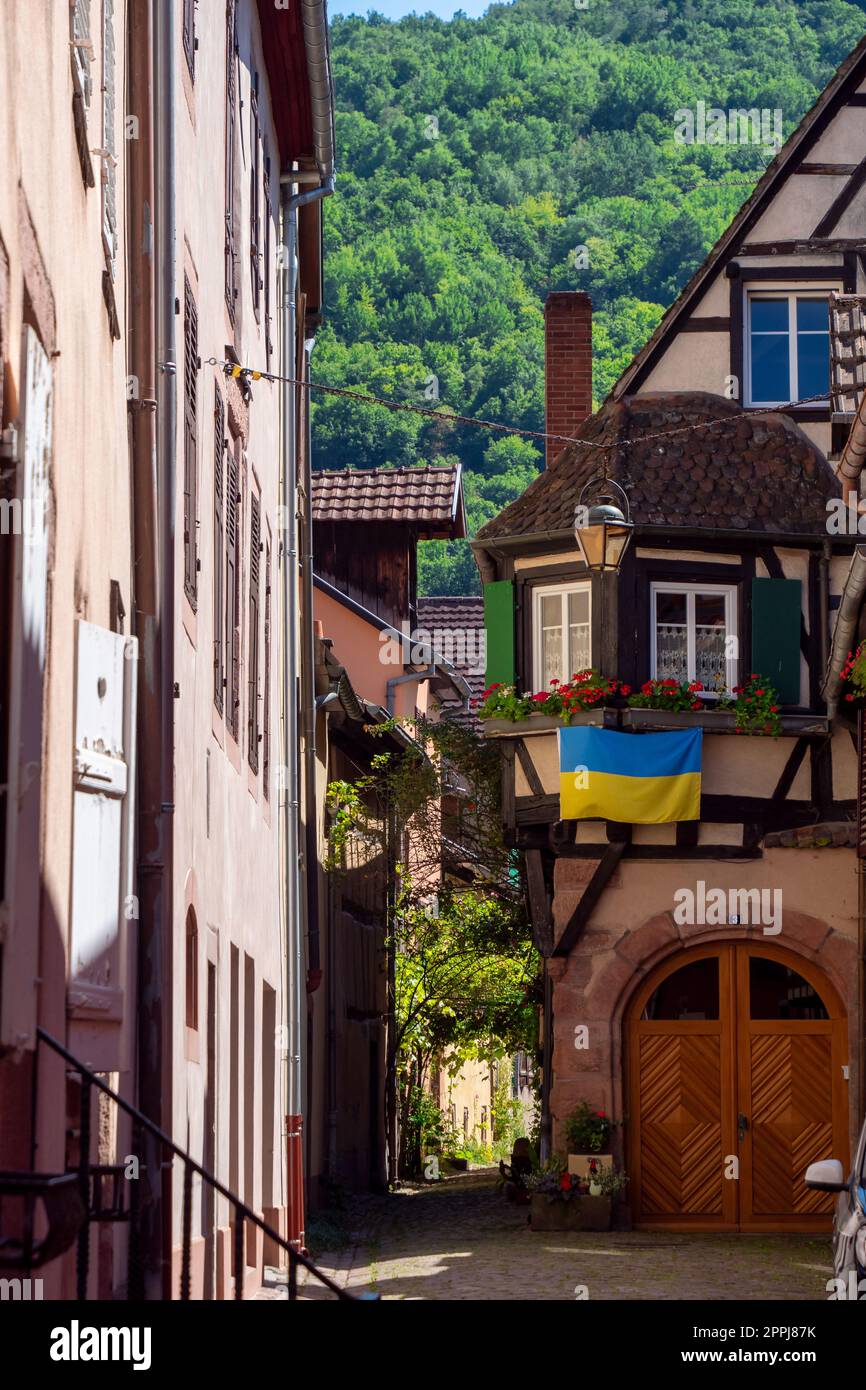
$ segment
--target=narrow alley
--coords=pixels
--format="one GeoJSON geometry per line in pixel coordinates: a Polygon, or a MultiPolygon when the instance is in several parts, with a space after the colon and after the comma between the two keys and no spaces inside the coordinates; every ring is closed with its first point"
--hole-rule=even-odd
{"type": "MultiPolygon", "coordinates": [[[[436,1186],[409,1185],[392,1195],[358,1200],[347,1210],[347,1243],[337,1250],[312,1249],[320,1268],[353,1293],[373,1292],[386,1300],[481,1301],[538,1300],[757,1300],[808,1301],[826,1299],[826,1282],[832,1275],[829,1235],[706,1235],[663,1232],[535,1233],[529,1229],[527,1208],[507,1204],[499,1193],[496,1170],[488,1169],[448,1178],[436,1186]]],[[[285,1285],[274,1272],[260,1298],[285,1298],[285,1285]]],[[[302,1289],[302,1298],[315,1299],[326,1295],[312,1282],[302,1289]]]]}

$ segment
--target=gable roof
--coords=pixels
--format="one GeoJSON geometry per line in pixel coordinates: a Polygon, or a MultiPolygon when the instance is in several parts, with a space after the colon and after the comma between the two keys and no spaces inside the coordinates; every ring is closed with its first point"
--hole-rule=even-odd
{"type": "Polygon", "coordinates": [[[504,537],[573,532],[575,511],[583,486],[605,474],[627,490],[634,524],[798,536],[826,536],[827,499],[841,495],[840,485],[822,452],[786,414],[745,412],[737,403],[708,392],[653,392],[608,401],[578,429],[577,437],[591,445],[572,444],[513,502],[477,532],[479,545],[504,537]]]}
{"type": "Polygon", "coordinates": [[[428,538],[461,538],[467,534],[462,491],[462,471],[459,465],[432,465],[415,468],[385,468],[315,471],[312,477],[312,513],[314,522],[341,523],[375,522],[400,524],[411,527],[428,538]]]}
{"type": "MultiPolygon", "coordinates": [[[[638,386],[651,366],[662,343],[699,297],[705,283],[723,260],[739,253],[742,237],[754,226],[782,185],[796,170],[796,164],[819,138],[829,120],[854,92],[866,76],[866,35],[842,63],[833,77],[767,168],[752,193],[666,313],[653,333],[612,387],[608,398],[618,399],[638,386]]],[[[853,191],[866,175],[866,159],[849,179],[843,194],[853,191]]]]}

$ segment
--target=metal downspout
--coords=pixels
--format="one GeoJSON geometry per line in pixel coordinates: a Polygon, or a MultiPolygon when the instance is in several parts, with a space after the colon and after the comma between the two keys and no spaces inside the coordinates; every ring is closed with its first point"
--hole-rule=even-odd
{"type": "Polygon", "coordinates": [[[284,899],[288,1016],[288,1048],[286,1088],[288,1238],[298,1247],[304,1247],[303,1106],[302,1042],[304,977],[300,871],[299,678],[298,513],[298,482],[296,389],[291,380],[295,377],[297,352],[296,293],[298,269],[297,254],[297,208],[325,197],[334,190],[333,174],[318,187],[301,194],[292,193],[296,180],[291,171],[281,176],[281,236],[284,254],[281,282],[281,356],[284,379],[281,386],[281,474],[283,643],[284,837],[284,899]]]}
{"type": "MultiPolygon", "coordinates": [[[[127,14],[129,54],[128,103],[139,119],[139,138],[128,145],[128,235],[126,246],[128,298],[127,369],[135,388],[129,405],[131,424],[133,590],[130,605],[132,629],[138,639],[137,741],[139,749],[162,749],[160,527],[156,465],[157,435],[154,225],[154,63],[151,0],[131,0],[127,14]]],[[[162,1009],[163,945],[168,934],[162,918],[171,899],[164,852],[160,759],[141,756],[137,760],[136,829],[136,892],[139,904],[135,1011],[136,1044],[135,1067],[136,1104],[163,1129],[161,1076],[164,1024],[162,1009]]],[[[148,1298],[159,1299],[163,1292],[161,1154],[149,1135],[144,1134],[142,1155],[141,1258],[143,1291],[148,1298]]]]}
{"type": "MultiPolygon", "coordinates": [[[[177,373],[175,328],[176,256],[175,50],[175,0],[153,0],[155,124],[157,431],[157,474],[159,546],[159,632],[160,672],[159,691],[161,731],[159,750],[160,783],[159,836],[162,865],[162,911],[153,918],[150,974],[143,984],[153,1013],[147,1042],[151,1055],[159,1054],[153,1070],[143,1061],[149,1087],[153,1087],[145,1113],[167,1119],[166,1130],[172,1131],[172,1057],[169,1031],[172,1014],[174,747],[174,666],[175,516],[177,373]]],[[[164,1297],[171,1297],[172,1206],[170,1165],[162,1170],[162,1258],[164,1297]]]]}

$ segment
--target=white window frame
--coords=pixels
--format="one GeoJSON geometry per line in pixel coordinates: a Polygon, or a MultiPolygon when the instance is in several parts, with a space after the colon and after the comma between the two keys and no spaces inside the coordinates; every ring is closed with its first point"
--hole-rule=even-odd
{"type": "MultiPolygon", "coordinates": [[[[662,593],[686,594],[687,656],[688,682],[696,680],[696,642],[695,595],[722,594],[725,598],[725,613],[726,637],[737,637],[737,586],[713,583],[665,581],[652,583],[650,594],[650,622],[651,676],[653,680],[659,679],[657,655],[657,596],[662,593]]],[[[737,657],[726,657],[726,692],[701,691],[702,698],[717,699],[721,693],[731,694],[737,680],[737,657]]],[[[735,651],[739,643],[734,643],[735,651]]]]}
{"type": "MultiPolygon", "coordinates": [[[[745,405],[759,408],[789,405],[800,398],[797,355],[796,300],[800,298],[828,299],[833,291],[842,292],[843,286],[841,276],[838,283],[830,281],[817,285],[813,282],[793,283],[780,287],[778,282],[750,282],[745,289],[743,363],[744,377],[742,397],[745,405]],[[752,363],[751,358],[752,333],[751,328],[751,312],[752,300],[756,297],[763,299],[772,298],[788,301],[788,315],[789,386],[792,393],[789,400],[757,400],[752,397],[751,382],[752,363]]],[[[829,377],[828,373],[828,390],[825,399],[829,405],[829,377]]],[[[812,403],[820,409],[824,401],[812,403]]],[[[829,326],[829,306],[828,302],[828,330],[829,326]]]]}
{"type": "Polygon", "coordinates": [[[533,690],[537,691],[546,688],[543,681],[543,649],[541,611],[541,602],[544,597],[560,596],[562,608],[562,642],[563,674],[561,679],[565,681],[570,679],[572,672],[566,669],[568,662],[568,647],[567,596],[573,593],[583,591],[587,593],[589,601],[590,662],[592,657],[592,585],[590,580],[582,580],[568,583],[537,586],[533,588],[532,607],[533,640],[532,644],[533,690]]]}

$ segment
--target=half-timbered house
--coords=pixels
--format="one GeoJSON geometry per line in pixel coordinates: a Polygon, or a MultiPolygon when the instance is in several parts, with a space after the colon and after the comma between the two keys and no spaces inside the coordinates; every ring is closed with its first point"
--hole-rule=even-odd
{"type": "MultiPolygon", "coordinates": [[[[504,820],[523,861],[536,938],[546,957],[544,1136],[551,1151],[563,1152],[565,1117],[582,1098],[613,1116],[614,1155],[627,1168],[632,1219],[642,1227],[717,1230],[828,1230],[832,1199],[803,1185],[808,1162],[846,1155],[863,1110],[862,928],[855,843],[857,755],[853,724],[829,710],[821,687],[854,541],[839,506],[857,485],[836,475],[855,409],[830,388],[831,312],[866,289],[866,41],[855,50],[766,171],[750,198],[595,415],[590,415],[591,304],[582,293],[552,293],[546,307],[547,430],[570,441],[520,497],[482,529],[473,545],[486,591],[488,679],[534,693],[589,666],[636,689],[652,678],[702,683],[701,708],[679,712],[600,705],[577,719],[633,735],[636,766],[646,731],[698,726],[703,730],[700,820],[632,825],[626,804],[618,820],[562,819],[556,718],[488,719],[485,732],[502,744],[504,820]],[[585,486],[603,478],[623,487],[634,527],[619,572],[591,573],[576,542],[575,521],[585,486]],[[753,672],[777,692],[780,734],[738,736],[735,713],[718,707],[753,672]]],[[[858,367],[836,344],[834,373],[858,367]]]]}

